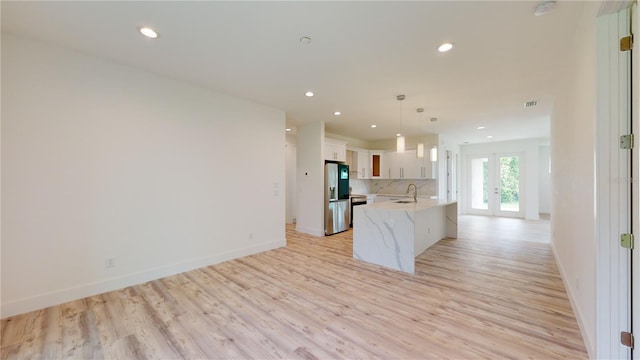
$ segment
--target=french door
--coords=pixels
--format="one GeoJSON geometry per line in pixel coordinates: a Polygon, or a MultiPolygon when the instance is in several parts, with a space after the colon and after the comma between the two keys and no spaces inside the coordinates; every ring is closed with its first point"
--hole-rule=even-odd
{"type": "Polygon", "coordinates": [[[523,181],[521,176],[523,167],[523,156],[519,154],[505,154],[472,155],[468,158],[469,190],[470,198],[468,202],[468,213],[473,214],[512,217],[524,217],[523,181]]]}

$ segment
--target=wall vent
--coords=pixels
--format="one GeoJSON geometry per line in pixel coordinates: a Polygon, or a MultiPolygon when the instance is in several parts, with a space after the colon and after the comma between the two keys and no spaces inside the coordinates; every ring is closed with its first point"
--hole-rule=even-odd
{"type": "Polygon", "coordinates": [[[528,108],[537,106],[537,101],[529,101],[524,103],[524,108],[528,108]]]}

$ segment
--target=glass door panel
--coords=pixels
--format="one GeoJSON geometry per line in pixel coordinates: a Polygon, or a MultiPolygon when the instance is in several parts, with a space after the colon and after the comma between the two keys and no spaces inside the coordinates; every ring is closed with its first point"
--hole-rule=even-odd
{"type": "Polygon", "coordinates": [[[489,157],[478,157],[470,159],[471,171],[471,209],[476,210],[482,210],[489,211],[489,157]]]}
{"type": "Polygon", "coordinates": [[[500,197],[499,202],[500,205],[499,210],[505,212],[520,212],[520,160],[519,156],[500,156],[499,161],[500,167],[499,171],[500,185],[499,193],[500,197]]]}

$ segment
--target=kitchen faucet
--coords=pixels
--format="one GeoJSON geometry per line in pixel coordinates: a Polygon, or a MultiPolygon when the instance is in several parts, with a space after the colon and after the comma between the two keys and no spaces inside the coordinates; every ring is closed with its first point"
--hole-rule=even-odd
{"type": "Polygon", "coordinates": [[[408,194],[411,187],[412,185],[414,188],[413,198],[414,202],[417,202],[417,186],[415,184],[411,183],[412,184],[409,184],[405,193],[408,194]]]}

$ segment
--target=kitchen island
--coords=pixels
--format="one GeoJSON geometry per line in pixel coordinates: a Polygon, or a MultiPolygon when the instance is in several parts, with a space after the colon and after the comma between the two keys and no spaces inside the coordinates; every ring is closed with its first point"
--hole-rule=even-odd
{"type": "Polygon", "coordinates": [[[415,203],[411,197],[403,200],[371,204],[355,207],[353,217],[353,255],[355,259],[369,262],[409,273],[415,273],[415,257],[440,240],[446,237],[457,238],[457,202],[431,199],[419,199],[415,203]]]}

